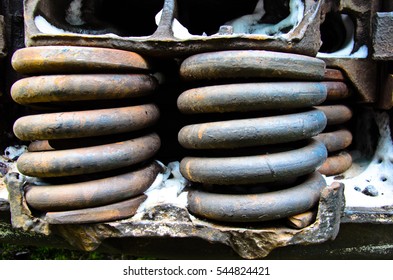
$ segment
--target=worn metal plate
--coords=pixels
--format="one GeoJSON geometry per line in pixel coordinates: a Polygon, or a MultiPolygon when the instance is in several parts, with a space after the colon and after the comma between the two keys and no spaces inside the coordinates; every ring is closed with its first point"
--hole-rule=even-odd
{"type": "Polygon", "coordinates": [[[96,100],[134,98],[151,94],[157,87],[157,80],[151,76],[142,74],[89,74],[71,75],[54,75],[30,77],[22,79],[13,84],[11,91],[11,95],[14,101],[23,105],[38,103],[96,100]]]}
{"type": "Polygon", "coordinates": [[[146,166],[115,176],[101,179],[70,184],[40,186],[28,185],[25,189],[25,197],[29,206],[37,210],[44,211],[60,211],[94,207],[111,204],[117,202],[142,194],[154,181],[161,168],[155,161],[146,166]]]}
{"type": "Polygon", "coordinates": [[[188,192],[188,209],[194,214],[209,219],[228,222],[239,222],[243,223],[252,222],[258,222],[279,219],[301,213],[310,209],[318,202],[322,189],[326,186],[326,182],[318,172],[314,172],[313,174],[309,175],[305,181],[294,187],[278,191],[259,194],[248,194],[244,195],[238,194],[223,194],[211,193],[193,190],[188,192]]]}
{"type": "Polygon", "coordinates": [[[137,210],[141,203],[145,201],[147,197],[146,195],[141,195],[136,197],[120,202],[109,205],[91,208],[87,208],[83,209],[66,211],[56,212],[49,212],[45,214],[44,219],[50,224],[79,224],[92,223],[105,222],[119,220],[131,217],[135,214],[137,210]]]}
{"type": "Polygon", "coordinates": [[[62,139],[76,138],[96,136],[115,134],[139,130],[153,125],[159,120],[159,111],[157,106],[153,104],[133,106],[128,107],[94,110],[41,114],[22,117],[14,123],[14,132],[17,137],[22,140],[39,140],[62,139]]]}
{"type": "Polygon", "coordinates": [[[233,78],[275,78],[305,80],[323,80],[325,73],[325,63],[321,60],[313,57],[309,57],[301,55],[264,51],[226,51],[198,54],[185,59],[181,65],[180,70],[180,74],[182,78],[189,81],[191,80],[233,78]]]}
{"type": "Polygon", "coordinates": [[[190,149],[218,149],[248,147],[292,142],[309,138],[318,134],[323,131],[326,125],[326,118],[323,112],[316,110],[311,110],[304,112],[277,116],[236,120],[225,121],[205,123],[185,126],[180,131],[178,135],[179,143],[184,147],[190,149]]]}
{"type": "Polygon", "coordinates": [[[393,60],[393,12],[377,12],[374,17],[373,28],[373,50],[374,48],[373,57],[374,59],[383,60],[393,60]]]}
{"type": "Polygon", "coordinates": [[[192,182],[211,184],[227,185],[240,184],[249,184],[271,182],[289,178],[301,176],[312,172],[326,160],[327,152],[323,143],[313,140],[309,140],[306,145],[300,148],[282,152],[273,153],[251,156],[225,157],[219,158],[197,157],[187,157],[182,160],[180,166],[180,170],[183,176],[192,182]]]}
{"type": "Polygon", "coordinates": [[[56,177],[76,175],[93,173],[115,169],[132,165],[151,158],[158,150],[160,146],[160,139],[156,133],[151,134],[130,140],[111,144],[82,148],[56,151],[34,152],[25,153],[18,159],[17,164],[18,170],[23,174],[34,177],[56,177]]]}
{"type": "Polygon", "coordinates": [[[225,112],[243,112],[264,110],[300,108],[305,108],[319,104],[326,100],[327,90],[325,84],[316,82],[274,82],[270,83],[253,83],[231,84],[203,87],[187,90],[180,95],[177,101],[178,108],[183,113],[187,114],[225,112]]]}
{"type": "Polygon", "coordinates": [[[144,71],[150,68],[146,60],[136,53],[115,49],[67,46],[45,46],[43,47],[32,47],[21,49],[15,52],[12,58],[12,65],[15,70],[23,74],[68,73],[73,74],[78,73],[127,72],[144,71]]]}

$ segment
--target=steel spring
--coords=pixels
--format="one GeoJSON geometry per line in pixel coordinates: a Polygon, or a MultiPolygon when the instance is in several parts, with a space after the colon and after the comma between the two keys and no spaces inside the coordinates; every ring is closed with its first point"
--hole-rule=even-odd
{"type": "Polygon", "coordinates": [[[156,105],[145,101],[157,88],[157,81],[149,72],[149,64],[139,55],[131,52],[111,49],[84,47],[47,46],[26,48],[16,51],[12,59],[12,64],[15,70],[23,74],[35,75],[16,81],[11,90],[12,97],[17,103],[34,108],[44,109],[47,111],[19,118],[14,125],[14,133],[19,139],[32,142],[27,153],[23,154],[17,161],[17,167],[23,175],[42,178],[47,184],[43,186],[27,185],[25,189],[25,198],[30,208],[46,213],[44,217],[49,223],[58,224],[89,223],[110,221],[133,216],[139,206],[147,197],[142,193],[153,183],[161,167],[152,159],[160,147],[160,138],[151,130],[159,117],[159,111],[156,105]]]}
{"type": "Polygon", "coordinates": [[[325,129],[327,121],[324,113],[312,107],[321,103],[325,100],[330,88],[323,80],[325,71],[325,62],[315,58],[291,54],[263,51],[225,51],[194,55],[184,60],[180,69],[180,75],[189,85],[196,82],[203,83],[185,91],[178,97],[178,109],[186,115],[198,115],[193,124],[183,127],[178,134],[179,143],[192,155],[181,160],[180,169],[183,176],[193,183],[194,189],[189,191],[188,202],[189,211],[197,216],[223,222],[258,222],[284,218],[304,212],[314,207],[318,203],[321,191],[326,184],[323,178],[316,170],[326,160],[327,152],[324,144],[312,138],[325,129]]]}
{"type": "Polygon", "coordinates": [[[344,76],[340,70],[332,69],[327,69],[325,76],[326,83],[330,89],[328,93],[326,101],[321,105],[315,107],[324,112],[327,118],[327,126],[326,130],[314,138],[324,143],[328,152],[328,157],[322,166],[317,170],[321,173],[327,176],[333,176],[341,174],[350,168],[352,164],[352,157],[345,149],[351,145],[353,137],[351,131],[344,125],[351,120],[353,113],[350,107],[346,105],[337,103],[338,102],[342,102],[350,97],[351,93],[345,82],[346,80],[344,76]]]}

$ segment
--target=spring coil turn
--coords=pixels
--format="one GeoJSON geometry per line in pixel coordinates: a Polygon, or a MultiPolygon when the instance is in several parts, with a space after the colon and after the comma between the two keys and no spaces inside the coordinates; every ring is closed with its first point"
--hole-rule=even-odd
{"type": "Polygon", "coordinates": [[[344,125],[352,119],[353,112],[350,107],[344,104],[339,104],[336,102],[342,102],[350,97],[351,93],[345,82],[346,80],[340,70],[332,69],[327,69],[325,76],[326,83],[330,89],[328,93],[326,101],[322,104],[315,107],[324,112],[327,118],[327,127],[324,132],[314,138],[324,143],[328,152],[328,158],[318,170],[321,173],[327,176],[333,176],[341,174],[350,168],[352,164],[352,156],[344,150],[351,145],[353,137],[351,131],[344,125]]]}
{"type": "Polygon", "coordinates": [[[325,70],[325,63],[318,59],[299,55],[262,51],[224,51],[195,55],[185,59],[180,68],[180,74],[183,79],[191,84],[197,81],[208,85],[198,85],[183,92],[178,99],[178,109],[186,115],[198,115],[200,119],[180,130],[178,137],[180,144],[192,154],[181,161],[180,170],[184,177],[194,183],[195,189],[190,191],[188,197],[188,209],[195,215],[218,221],[233,222],[257,222],[283,218],[304,212],[315,206],[326,183],[320,174],[315,171],[326,160],[327,152],[324,144],[312,139],[325,129],[327,120],[323,112],[312,107],[321,103],[325,100],[330,87],[323,81],[325,70]]]}
{"type": "Polygon", "coordinates": [[[149,65],[140,55],[130,52],[111,49],[83,47],[47,46],[21,49],[14,53],[12,64],[16,71],[34,76],[21,79],[14,84],[11,90],[12,98],[18,103],[26,106],[52,111],[22,117],[14,123],[14,133],[19,139],[32,142],[27,153],[23,154],[17,161],[17,167],[23,175],[42,178],[48,182],[44,186],[28,185],[25,189],[26,201],[31,208],[45,213],[45,219],[50,223],[89,223],[115,220],[132,216],[146,197],[143,193],[152,183],[160,170],[160,166],[152,159],[160,147],[160,139],[156,133],[150,131],[159,118],[159,111],[156,105],[145,101],[157,88],[157,80],[149,74],[149,65]]]}

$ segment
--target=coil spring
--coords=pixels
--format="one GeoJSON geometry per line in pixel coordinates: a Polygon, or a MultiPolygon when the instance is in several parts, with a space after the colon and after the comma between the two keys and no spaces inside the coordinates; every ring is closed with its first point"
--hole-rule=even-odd
{"type": "Polygon", "coordinates": [[[351,94],[345,82],[346,80],[344,76],[340,70],[332,69],[327,69],[325,76],[325,82],[329,85],[330,89],[328,93],[326,101],[321,105],[315,107],[324,112],[327,118],[327,126],[326,130],[314,138],[324,143],[328,151],[328,158],[318,170],[321,173],[327,176],[333,176],[341,174],[350,168],[352,164],[352,156],[344,150],[351,145],[353,137],[351,131],[347,128],[343,126],[351,120],[353,113],[350,107],[344,104],[337,104],[338,101],[343,101],[349,98],[351,94]]]}
{"type": "Polygon", "coordinates": [[[324,102],[330,89],[328,84],[323,81],[325,70],[324,62],[318,59],[299,55],[262,51],[225,51],[195,55],[185,59],[180,68],[180,76],[189,83],[197,81],[211,84],[206,86],[197,86],[182,93],[178,99],[178,109],[185,114],[202,114],[200,120],[207,119],[207,121],[185,126],[180,131],[178,137],[180,144],[195,156],[186,157],[181,161],[180,168],[182,175],[195,184],[196,189],[189,192],[188,201],[188,209],[195,215],[218,221],[233,222],[257,222],[278,219],[301,213],[315,206],[326,183],[320,174],[315,171],[326,159],[327,153],[324,144],[312,138],[324,130],[327,121],[324,112],[311,107],[324,102]]]}
{"type": "Polygon", "coordinates": [[[42,186],[28,185],[25,190],[26,201],[30,207],[46,213],[45,218],[50,223],[85,223],[109,221],[132,216],[146,197],[143,193],[152,183],[160,170],[159,165],[152,160],[160,146],[160,139],[157,134],[149,131],[159,118],[159,110],[155,104],[147,103],[143,98],[150,96],[156,90],[157,82],[149,73],[149,64],[138,54],[120,50],[84,47],[48,46],[21,49],[14,53],[12,64],[16,71],[24,74],[37,75],[18,80],[11,89],[12,98],[18,103],[35,108],[55,111],[26,116],[17,120],[14,125],[14,133],[20,140],[33,141],[27,153],[23,154],[17,161],[17,167],[22,174],[47,179],[48,185],[42,186]]]}

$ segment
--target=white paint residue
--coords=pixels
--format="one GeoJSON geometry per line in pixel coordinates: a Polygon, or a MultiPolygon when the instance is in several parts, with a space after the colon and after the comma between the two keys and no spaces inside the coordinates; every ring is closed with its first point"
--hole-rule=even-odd
{"type": "MultiPolygon", "coordinates": [[[[393,206],[393,145],[389,125],[389,115],[385,112],[383,113],[376,113],[375,118],[379,128],[380,138],[374,155],[372,160],[364,171],[355,177],[341,180],[335,180],[345,184],[345,198],[347,207],[372,207],[393,206]],[[373,190],[375,192],[373,196],[365,194],[367,189],[373,190]]],[[[332,181],[331,177],[330,177],[328,181],[332,181]]]]}
{"type": "Polygon", "coordinates": [[[14,146],[10,146],[5,149],[3,157],[9,160],[14,161],[18,159],[21,155],[27,151],[27,146],[23,145],[16,145],[14,146]]]}
{"type": "MultiPolygon", "coordinates": [[[[175,37],[179,39],[188,39],[194,37],[193,35],[189,33],[188,29],[181,24],[175,17],[172,24],[172,29],[174,36],[175,37]]],[[[161,10],[156,14],[155,19],[156,25],[158,26],[160,22],[163,10],[161,10]]]]}
{"type": "Polygon", "coordinates": [[[346,38],[344,43],[341,49],[337,51],[330,53],[323,53],[321,52],[317,54],[317,57],[324,58],[366,58],[368,55],[368,50],[367,46],[364,46],[360,47],[358,51],[354,53],[352,53],[354,48],[355,43],[354,39],[355,35],[355,30],[354,25],[351,19],[348,15],[343,14],[341,17],[345,27],[346,31],[346,38]]]}
{"type": "Polygon", "coordinates": [[[73,0],[70,4],[69,8],[67,9],[66,14],[65,20],[70,24],[76,26],[80,26],[84,24],[85,24],[85,22],[82,18],[82,0],[73,0]]]}
{"type": "Polygon", "coordinates": [[[273,36],[279,36],[283,35],[282,30],[289,28],[295,28],[299,24],[303,17],[304,11],[304,3],[300,0],[290,0],[289,4],[290,10],[290,14],[283,20],[276,24],[270,24],[262,23],[264,24],[257,23],[262,17],[265,13],[264,6],[264,0],[260,0],[257,4],[253,14],[243,16],[234,20],[225,23],[225,25],[229,25],[233,26],[234,33],[247,34],[255,34],[273,36]]]}
{"type": "Polygon", "coordinates": [[[5,201],[9,201],[9,198],[7,189],[6,189],[4,185],[4,187],[0,186],[0,199],[5,201]]]}
{"type": "Polygon", "coordinates": [[[171,204],[175,206],[182,207],[186,207],[187,203],[187,194],[183,190],[188,183],[188,182],[181,174],[179,168],[179,162],[170,162],[166,168],[165,172],[157,175],[156,179],[151,186],[145,193],[147,195],[147,199],[142,203],[138,209],[137,213],[141,213],[157,205],[164,204],[171,204]],[[169,177],[172,175],[172,178],[169,177]]]}
{"type": "Polygon", "coordinates": [[[54,35],[68,34],[72,34],[72,33],[56,27],[51,24],[43,17],[39,15],[40,16],[36,16],[34,20],[36,26],[38,30],[42,33],[54,35]]]}

